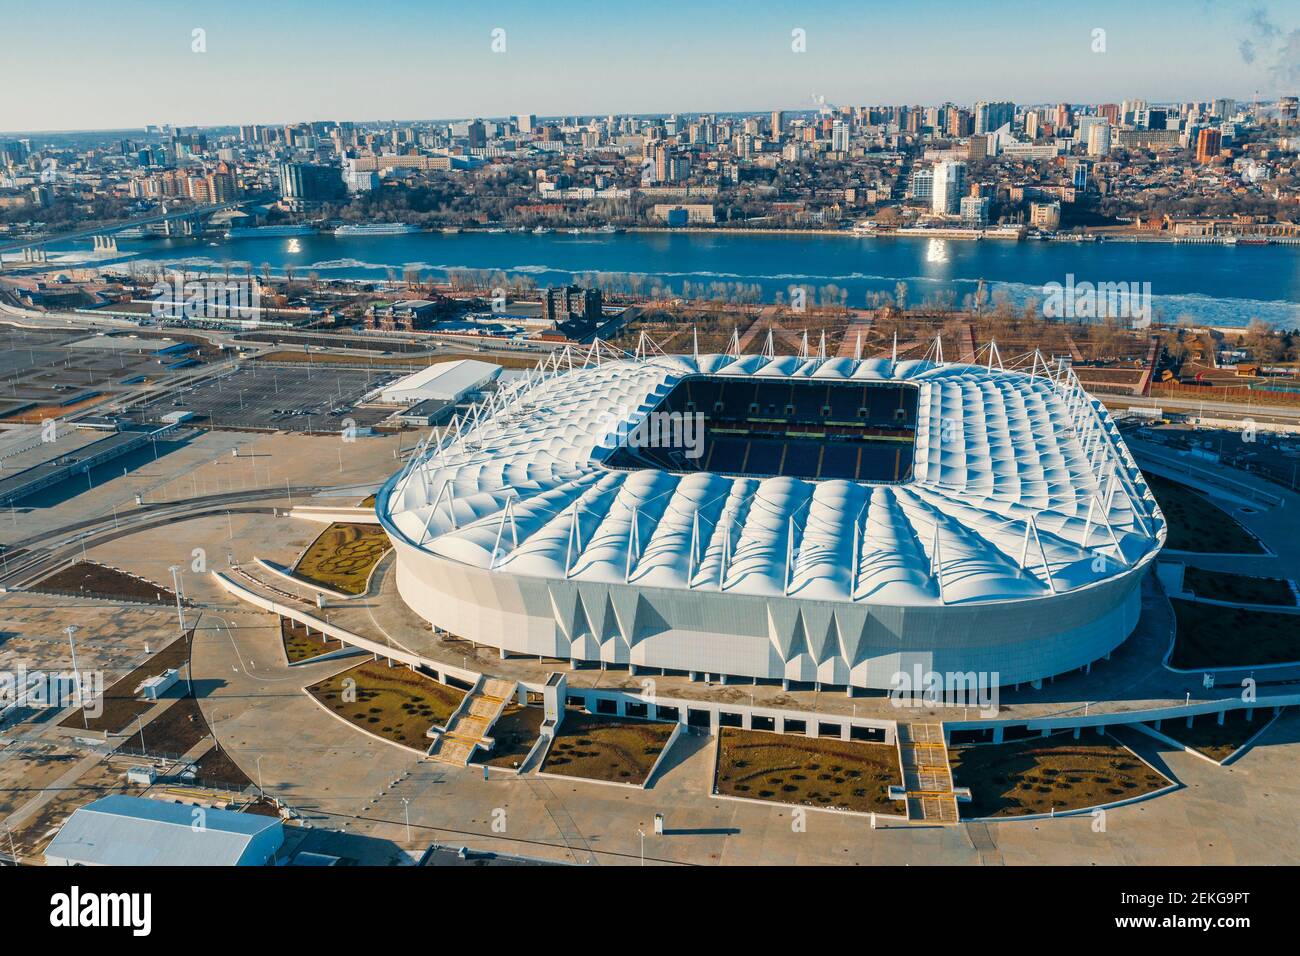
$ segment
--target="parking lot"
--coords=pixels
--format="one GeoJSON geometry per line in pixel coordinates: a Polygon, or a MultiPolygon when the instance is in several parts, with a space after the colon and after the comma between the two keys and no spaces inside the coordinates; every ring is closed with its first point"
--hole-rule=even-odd
{"type": "Polygon", "coordinates": [[[247,364],[136,407],[131,414],[142,421],[157,422],[172,412],[191,412],[193,424],[231,428],[309,432],[339,432],[345,428],[350,420],[357,427],[369,427],[391,413],[391,409],[352,408],[353,404],[377,386],[396,376],[391,372],[333,368],[262,366],[247,364]]]}
{"type": "Polygon", "coordinates": [[[143,382],[162,380],[176,368],[193,363],[195,351],[188,344],[164,337],[137,335],[101,335],[89,330],[30,330],[0,324],[0,417],[38,420],[81,407],[143,382]]]}
{"type": "Polygon", "coordinates": [[[1144,428],[1139,433],[1140,437],[1161,443],[1176,450],[1214,458],[1226,465],[1259,475],[1287,489],[1295,490],[1300,479],[1300,436],[1275,432],[1264,426],[1252,430],[1179,426],[1167,426],[1160,428],[1144,428]]]}

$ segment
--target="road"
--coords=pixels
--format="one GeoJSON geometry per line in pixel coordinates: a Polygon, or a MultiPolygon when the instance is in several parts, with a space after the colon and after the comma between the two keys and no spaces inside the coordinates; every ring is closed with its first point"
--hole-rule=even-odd
{"type": "Polygon", "coordinates": [[[1096,395],[1112,412],[1124,408],[1151,408],[1195,414],[1202,417],[1239,421],[1249,419],[1257,424],[1272,424],[1300,426],[1300,406],[1273,405],[1165,397],[1135,398],[1123,396],[1096,395]]]}
{"type": "Polygon", "coordinates": [[[132,512],[89,519],[58,528],[51,532],[14,542],[7,550],[21,553],[12,566],[6,563],[0,571],[0,584],[10,591],[40,577],[73,557],[82,550],[149,529],[181,520],[209,515],[263,513],[269,514],[276,510],[275,504],[256,507],[231,507],[249,502],[277,500],[294,496],[307,497],[328,489],[323,486],[299,486],[286,489],[274,488],[253,489],[207,496],[179,502],[142,505],[132,512]]]}

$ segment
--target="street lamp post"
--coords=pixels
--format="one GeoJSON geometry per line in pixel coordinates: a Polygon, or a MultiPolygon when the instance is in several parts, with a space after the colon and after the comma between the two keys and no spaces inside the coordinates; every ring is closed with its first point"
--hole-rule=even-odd
{"type": "Polygon", "coordinates": [[[82,697],[81,706],[84,727],[88,730],[88,719],[86,702],[82,696],[81,691],[83,686],[76,658],[75,643],[74,635],[77,628],[77,625],[68,625],[65,629],[69,639],[71,662],[78,696],[82,697]]]}
{"type": "Polygon", "coordinates": [[[408,798],[401,798],[404,807],[406,838],[408,845],[411,841],[411,836],[409,816],[409,802],[408,798]]]}
{"type": "Polygon", "coordinates": [[[638,828],[638,832],[640,839],[640,865],[644,867],[645,863],[644,847],[645,845],[645,835],[644,830],[638,828]]]}
{"type": "Polygon", "coordinates": [[[181,568],[177,565],[173,565],[168,568],[172,573],[178,618],[179,631],[183,636],[185,629],[185,623],[183,615],[181,596],[181,592],[178,574],[181,568]]]}
{"type": "Polygon", "coordinates": [[[263,758],[264,754],[259,754],[256,759],[256,766],[258,777],[258,785],[259,791],[263,796],[265,794],[260,766],[261,759],[263,758]]]}

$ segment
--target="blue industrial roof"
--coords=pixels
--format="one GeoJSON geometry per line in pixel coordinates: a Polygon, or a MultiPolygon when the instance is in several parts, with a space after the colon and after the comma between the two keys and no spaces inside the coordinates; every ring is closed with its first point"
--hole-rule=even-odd
{"type": "Polygon", "coordinates": [[[196,816],[196,806],[123,795],[110,795],[79,808],[66,821],[45,851],[46,861],[107,865],[219,865],[262,864],[283,842],[282,832],[270,835],[269,830],[283,831],[281,822],[276,818],[203,807],[201,816],[196,816]],[[264,854],[249,855],[255,841],[266,849],[264,854]]]}

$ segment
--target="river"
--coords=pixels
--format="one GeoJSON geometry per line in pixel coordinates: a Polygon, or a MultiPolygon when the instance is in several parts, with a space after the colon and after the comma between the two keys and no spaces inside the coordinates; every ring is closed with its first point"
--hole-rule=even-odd
{"type": "Polygon", "coordinates": [[[1068,281],[1149,283],[1154,318],[1172,321],[1185,314],[1204,324],[1242,327],[1256,317],[1281,327],[1300,328],[1300,246],[1234,246],[1112,241],[1090,243],[992,240],[972,241],[785,234],[635,232],[617,234],[557,233],[476,232],[337,237],[330,235],[219,240],[119,240],[120,250],[143,262],[164,262],[220,271],[228,263],[239,272],[247,262],[259,273],[266,263],[279,275],[291,266],[299,277],[314,271],[324,278],[383,279],[389,270],[417,269],[438,279],[457,269],[494,270],[530,276],[540,286],[565,283],[577,275],[596,273],[642,276],[641,289],[656,280],[677,292],[723,283],[752,285],[769,303],[795,285],[817,289],[831,284],[847,291],[848,306],[868,307],[872,293],[894,293],[897,282],[907,282],[910,306],[946,294],[959,306],[982,279],[991,293],[1001,289],[1016,305],[1044,296],[1044,285],[1068,281]]]}

